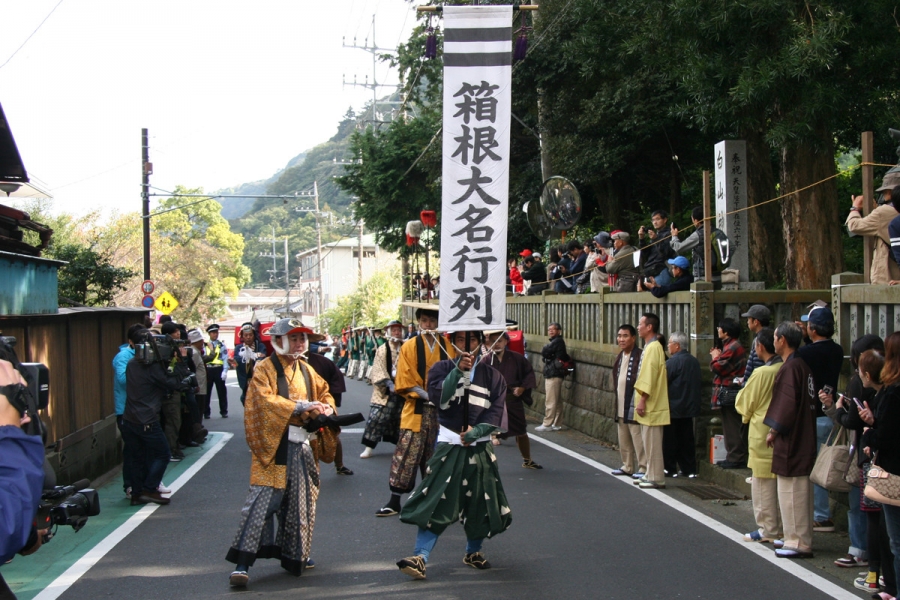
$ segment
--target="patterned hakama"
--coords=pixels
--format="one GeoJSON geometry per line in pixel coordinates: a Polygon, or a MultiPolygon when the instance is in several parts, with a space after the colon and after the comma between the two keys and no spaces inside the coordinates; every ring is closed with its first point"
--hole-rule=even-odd
{"type": "Polygon", "coordinates": [[[512,521],[510,508],[501,483],[495,455],[489,442],[464,446],[445,443],[438,444],[433,457],[428,462],[427,474],[403,507],[400,516],[402,522],[414,524],[439,536],[446,527],[460,519],[463,523],[467,539],[474,540],[489,538],[506,530],[512,521]]]}
{"type": "Polygon", "coordinates": [[[381,440],[394,444],[398,443],[400,428],[400,413],[402,409],[403,398],[392,394],[385,405],[371,404],[370,412],[362,438],[363,445],[373,449],[381,440]]]}
{"type": "Polygon", "coordinates": [[[412,491],[415,486],[417,471],[425,472],[426,464],[433,455],[438,432],[437,411],[432,405],[426,403],[423,407],[420,431],[416,432],[409,429],[401,429],[398,441],[392,459],[389,481],[391,491],[397,493],[406,493],[412,491]]]}
{"type": "Polygon", "coordinates": [[[252,566],[257,558],[280,558],[282,568],[297,576],[301,575],[310,553],[316,513],[316,502],[319,492],[319,476],[318,467],[309,444],[289,443],[288,448],[287,481],[285,490],[267,486],[252,485],[241,514],[239,530],[225,560],[236,564],[252,566]]]}

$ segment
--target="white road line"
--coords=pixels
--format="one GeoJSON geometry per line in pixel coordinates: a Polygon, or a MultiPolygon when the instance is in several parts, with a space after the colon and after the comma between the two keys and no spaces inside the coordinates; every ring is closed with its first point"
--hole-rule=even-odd
{"type": "MultiPolygon", "coordinates": [[[[817,575],[790,559],[779,559],[769,547],[759,543],[743,542],[743,534],[698,511],[675,499],[659,490],[639,490],[649,494],[652,497],[738,544],[743,548],[755,554],[833,598],[841,600],[859,600],[859,596],[817,575]]],[[[529,433],[530,438],[609,475],[613,469],[560,445],[538,436],[529,433]]],[[[632,478],[611,476],[634,489],[632,478]]]]}
{"type": "MultiPolygon", "coordinates": [[[[120,542],[161,506],[156,504],[147,504],[101,541],[35,597],[35,600],[55,600],[61,595],[120,542]]],[[[168,486],[172,491],[172,496],[193,477],[233,437],[232,433],[222,432],[222,439],[209,449],[179,477],[168,486]]]]}

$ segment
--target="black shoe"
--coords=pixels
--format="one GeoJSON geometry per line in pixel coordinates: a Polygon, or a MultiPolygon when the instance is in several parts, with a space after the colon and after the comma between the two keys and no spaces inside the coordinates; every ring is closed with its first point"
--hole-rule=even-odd
{"type": "Polygon", "coordinates": [[[336,473],[339,475],[354,475],[353,471],[344,466],[340,466],[342,467],[336,468],[336,473]]]}
{"type": "Polygon", "coordinates": [[[222,413],[221,416],[221,418],[228,418],[228,414],[226,413],[222,413]]]}
{"type": "Polygon", "coordinates": [[[211,414],[208,413],[204,415],[204,419],[209,419],[211,418],[211,414]]]}

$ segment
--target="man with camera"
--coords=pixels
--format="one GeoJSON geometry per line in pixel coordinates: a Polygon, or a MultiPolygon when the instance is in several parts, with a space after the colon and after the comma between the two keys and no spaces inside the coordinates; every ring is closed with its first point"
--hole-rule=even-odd
{"type": "Polygon", "coordinates": [[[653,277],[659,286],[664,286],[672,281],[667,268],[666,261],[674,256],[674,252],[669,244],[672,233],[668,228],[668,213],[664,210],[655,210],[651,216],[652,228],[641,226],[638,231],[638,235],[644,263],[644,277],[653,277]],[[642,244],[646,235],[647,239],[646,245],[642,244]]]}
{"type": "MultiPolygon", "coordinates": [[[[17,553],[29,554],[40,548],[41,538],[33,528],[34,517],[40,501],[44,475],[43,467],[44,452],[40,436],[28,435],[20,428],[31,419],[26,413],[26,403],[21,399],[25,382],[22,376],[9,361],[0,360],[0,455],[3,459],[0,463],[0,564],[7,562],[17,553]]],[[[0,577],[0,598],[14,598],[1,575],[0,577]]]]}
{"type": "Polygon", "coordinates": [[[174,394],[177,398],[180,390],[189,388],[191,376],[179,377],[175,370],[168,369],[168,355],[173,355],[179,351],[173,347],[171,338],[152,335],[150,331],[143,330],[135,357],[130,360],[126,368],[126,400],[122,429],[123,441],[126,447],[125,456],[130,459],[130,467],[128,471],[131,481],[126,481],[124,486],[132,488],[132,505],[149,503],[168,504],[170,500],[162,496],[158,490],[171,455],[170,448],[160,422],[160,414],[167,399],[174,394]]]}

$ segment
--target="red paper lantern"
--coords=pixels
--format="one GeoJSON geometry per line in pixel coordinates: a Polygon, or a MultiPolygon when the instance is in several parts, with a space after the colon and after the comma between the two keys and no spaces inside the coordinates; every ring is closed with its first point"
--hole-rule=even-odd
{"type": "Polygon", "coordinates": [[[419,239],[408,234],[406,234],[406,245],[412,247],[410,246],[414,246],[418,243],[419,239]]]}
{"type": "Polygon", "coordinates": [[[434,210],[423,210],[420,214],[420,218],[425,227],[431,228],[436,226],[437,222],[436,213],[434,210]]]}

